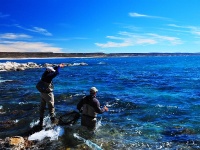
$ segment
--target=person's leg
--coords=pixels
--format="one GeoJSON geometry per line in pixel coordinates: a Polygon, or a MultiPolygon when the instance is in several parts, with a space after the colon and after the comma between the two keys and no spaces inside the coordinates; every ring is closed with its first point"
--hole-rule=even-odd
{"type": "Polygon", "coordinates": [[[41,92],[41,96],[40,109],[40,120],[39,125],[42,126],[43,124],[44,113],[45,111],[46,106],[46,102],[44,98],[43,99],[43,95],[41,92]]]}
{"type": "Polygon", "coordinates": [[[96,118],[93,118],[83,115],[81,117],[81,125],[86,127],[91,130],[95,130],[96,126],[96,118]]]}
{"type": "Polygon", "coordinates": [[[58,119],[55,118],[55,113],[54,100],[54,96],[53,92],[49,93],[48,94],[49,98],[47,102],[50,116],[51,120],[52,123],[57,124],[58,123],[58,119]]]}
{"type": "Polygon", "coordinates": [[[49,111],[50,117],[53,118],[55,117],[55,113],[54,102],[54,94],[52,92],[48,94],[49,96],[49,98],[47,102],[48,107],[49,111]]]}

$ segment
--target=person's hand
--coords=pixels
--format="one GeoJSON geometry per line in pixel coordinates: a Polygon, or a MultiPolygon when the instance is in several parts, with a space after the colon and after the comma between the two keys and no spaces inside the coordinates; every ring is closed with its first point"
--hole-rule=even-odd
{"type": "Polygon", "coordinates": [[[62,63],[58,65],[62,68],[64,67],[64,64],[62,63]]]}
{"type": "Polygon", "coordinates": [[[107,106],[104,106],[104,110],[107,111],[109,110],[107,106]]]}

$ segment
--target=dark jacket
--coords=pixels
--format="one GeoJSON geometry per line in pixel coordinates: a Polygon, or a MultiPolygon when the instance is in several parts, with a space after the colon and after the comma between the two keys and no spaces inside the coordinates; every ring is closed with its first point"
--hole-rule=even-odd
{"type": "Polygon", "coordinates": [[[104,108],[100,108],[100,104],[96,97],[96,96],[89,95],[87,96],[86,96],[82,99],[80,101],[77,105],[77,109],[81,112],[82,112],[82,115],[90,116],[91,117],[95,117],[93,118],[97,117],[98,112],[100,114],[101,114],[106,111],[105,110],[104,108]]]}
{"type": "Polygon", "coordinates": [[[53,92],[54,88],[53,81],[52,83],[53,78],[54,78],[58,75],[60,70],[60,66],[55,66],[57,67],[54,67],[55,72],[50,72],[46,70],[43,74],[41,80],[37,83],[36,88],[42,93],[48,93],[53,92]]]}
{"type": "Polygon", "coordinates": [[[54,78],[58,75],[60,70],[60,66],[55,66],[57,67],[54,67],[55,72],[51,72],[47,71],[44,72],[41,79],[42,81],[47,83],[51,83],[53,79],[54,78]]]}

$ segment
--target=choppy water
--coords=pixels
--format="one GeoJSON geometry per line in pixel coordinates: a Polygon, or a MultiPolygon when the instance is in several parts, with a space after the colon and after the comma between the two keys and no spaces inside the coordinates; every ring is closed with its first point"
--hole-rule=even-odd
{"type": "MultiPolygon", "coordinates": [[[[60,137],[52,141],[59,141],[65,148],[70,147],[72,148],[81,143],[72,135],[79,135],[83,138],[92,141],[103,149],[131,149],[144,150],[151,149],[164,149],[168,150],[181,149],[200,149],[200,132],[199,128],[200,122],[200,83],[200,56],[184,57],[133,57],[111,58],[72,58],[54,59],[8,60],[20,63],[29,62],[34,62],[39,64],[48,63],[79,63],[83,62],[88,63],[88,66],[76,66],[66,67],[62,69],[60,75],[54,79],[55,91],[54,91],[57,116],[71,110],[76,110],[76,105],[82,96],[86,95],[91,86],[95,86],[99,89],[98,96],[102,106],[107,105],[110,111],[98,116],[99,122],[99,126],[94,136],[81,133],[79,129],[80,121],[74,126],[68,127],[63,127],[66,133],[56,136],[60,137]]],[[[0,125],[0,139],[5,137],[22,133],[29,127],[31,123],[38,121],[38,112],[40,97],[35,85],[45,69],[29,69],[29,70],[17,72],[0,72],[0,121],[13,121],[13,126],[0,125]]],[[[1,60],[0,62],[6,62],[7,60],[1,60]]]]}

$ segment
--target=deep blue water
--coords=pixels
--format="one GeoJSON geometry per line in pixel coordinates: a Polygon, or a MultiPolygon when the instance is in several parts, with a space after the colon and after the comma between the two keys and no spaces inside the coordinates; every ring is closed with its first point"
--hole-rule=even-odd
{"type": "MultiPolygon", "coordinates": [[[[57,114],[61,114],[67,111],[76,110],[76,105],[82,96],[89,94],[89,87],[96,86],[99,91],[97,96],[102,106],[107,105],[110,111],[98,116],[101,121],[101,125],[97,134],[93,140],[97,143],[104,143],[102,148],[106,149],[104,144],[107,143],[107,149],[187,149],[200,149],[200,131],[199,127],[200,123],[200,57],[198,56],[178,57],[131,57],[109,58],[73,58],[51,59],[36,59],[8,60],[20,63],[29,62],[34,62],[39,64],[50,63],[78,63],[85,62],[89,66],[76,66],[66,67],[62,69],[60,75],[54,79],[55,91],[55,102],[57,114]]],[[[23,125],[25,124],[29,125],[32,121],[37,119],[38,115],[38,110],[40,99],[39,94],[35,87],[36,82],[39,80],[45,68],[39,69],[33,69],[17,72],[0,72],[0,103],[1,121],[6,120],[19,120],[14,126],[0,129],[0,138],[13,135],[25,128],[23,125]]],[[[0,60],[0,62],[6,62],[7,60],[0,60]]]]}

